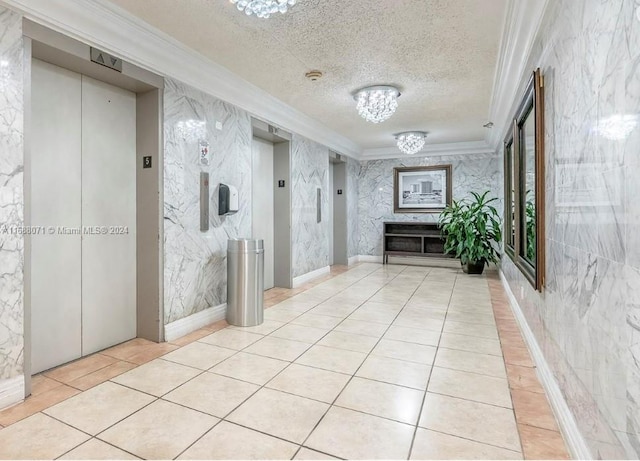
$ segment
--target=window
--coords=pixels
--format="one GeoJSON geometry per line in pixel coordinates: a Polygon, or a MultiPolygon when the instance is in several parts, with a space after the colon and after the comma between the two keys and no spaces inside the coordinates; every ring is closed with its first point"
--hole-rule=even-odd
{"type": "Polygon", "coordinates": [[[542,291],[544,280],[545,257],[544,248],[544,169],[543,81],[539,68],[533,74],[528,84],[523,98],[513,120],[513,130],[508,134],[504,144],[505,172],[505,252],[537,290],[542,291]]]}
{"type": "Polygon", "coordinates": [[[504,166],[505,176],[505,188],[505,233],[505,249],[508,254],[513,257],[515,250],[515,184],[513,148],[513,135],[511,132],[504,144],[504,158],[505,162],[504,166]]]}

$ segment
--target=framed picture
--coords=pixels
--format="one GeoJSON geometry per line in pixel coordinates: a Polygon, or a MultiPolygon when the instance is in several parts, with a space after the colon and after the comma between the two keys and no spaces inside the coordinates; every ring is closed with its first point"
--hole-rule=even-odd
{"type": "Polygon", "coordinates": [[[394,168],[394,213],[440,213],[452,200],[452,169],[451,165],[439,165],[437,166],[411,167],[400,167],[394,168]]]}

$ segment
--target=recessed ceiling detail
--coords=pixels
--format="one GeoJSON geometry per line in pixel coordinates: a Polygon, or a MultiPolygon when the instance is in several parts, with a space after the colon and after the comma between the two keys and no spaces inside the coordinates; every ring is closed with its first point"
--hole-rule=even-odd
{"type": "Polygon", "coordinates": [[[399,91],[396,87],[384,85],[367,87],[357,91],[354,95],[354,98],[357,102],[357,110],[360,116],[366,120],[373,123],[379,123],[383,122],[392,116],[395,112],[398,106],[397,100],[400,95],[399,91]]]}
{"type": "Polygon", "coordinates": [[[412,131],[408,132],[399,133],[395,136],[396,138],[397,145],[400,151],[408,155],[413,155],[421,151],[425,145],[427,133],[422,131],[412,131]]]}
{"type": "Polygon", "coordinates": [[[280,13],[285,14],[289,7],[295,5],[297,0],[230,0],[234,5],[235,3],[239,11],[244,11],[246,15],[250,16],[254,14],[259,18],[268,18],[273,14],[280,13]]]}

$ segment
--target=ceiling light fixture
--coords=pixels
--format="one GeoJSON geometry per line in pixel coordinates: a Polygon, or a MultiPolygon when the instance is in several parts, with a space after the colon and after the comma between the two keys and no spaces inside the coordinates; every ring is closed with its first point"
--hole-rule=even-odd
{"type": "Polygon", "coordinates": [[[421,151],[425,145],[427,133],[420,131],[411,131],[407,132],[399,133],[395,135],[397,143],[398,148],[404,153],[408,155],[412,155],[417,153],[421,151]]]}
{"type": "Polygon", "coordinates": [[[243,11],[249,16],[254,14],[259,18],[269,18],[271,14],[280,13],[286,13],[289,7],[294,6],[298,0],[230,0],[232,4],[236,5],[238,10],[243,11]]]}
{"type": "Polygon", "coordinates": [[[373,123],[379,123],[385,121],[394,114],[398,106],[397,99],[401,94],[397,88],[393,86],[384,85],[378,86],[367,87],[357,91],[354,95],[354,98],[357,102],[357,109],[359,114],[366,120],[373,123]]]}

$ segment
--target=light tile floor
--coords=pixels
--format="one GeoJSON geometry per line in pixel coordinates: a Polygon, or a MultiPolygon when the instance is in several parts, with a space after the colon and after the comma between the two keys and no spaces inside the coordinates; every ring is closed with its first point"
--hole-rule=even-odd
{"type": "Polygon", "coordinates": [[[348,268],[335,268],[331,275],[296,290],[275,289],[265,293],[265,324],[249,328],[229,327],[222,321],[168,344],[134,340],[34,377],[32,397],[0,414],[0,458],[123,459],[147,458],[158,459],[425,459],[474,458],[478,459],[567,458],[566,450],[535,370],[496,275],[468,276],[455,269],[391,265],[361,264],[348,268]]]}

